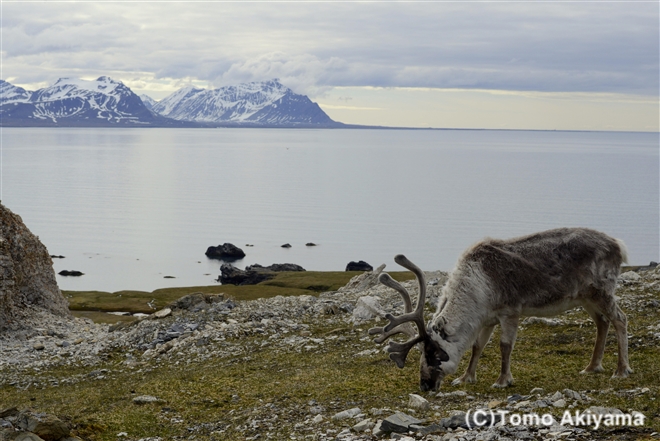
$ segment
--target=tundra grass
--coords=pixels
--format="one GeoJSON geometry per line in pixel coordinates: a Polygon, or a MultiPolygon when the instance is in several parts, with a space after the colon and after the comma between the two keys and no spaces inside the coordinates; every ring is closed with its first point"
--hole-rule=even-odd
{"type": "MultiPolygon", "coordinates": [[[[126,432],[129,440],[156,436],[165,439],[194,437],[205,440],[235,440],[270,433],[272,439],[289,439],[291,434],[312,435],[310,431],[341,430],[351,423],[334,423],[328,418],[336,412],[357,406],[367,413],[373,408],[396,410],[412,413],[407,409],[408,393],[418,393],[418,353],[413,349],[403,370],[397,369],[382,352],[361,358],[354,354],[376,346],[367,338],[366,325],[358,328],[348,325],[338,328],[336,323],[322,317],[310,324],[311,338],[338,336],[315,349],[287,350],[263,345],[264,338],[255,336],[230,339],[226,342],[241,346],[240,355],[189,363],[183,358],[149,362],[130,368],[123,364],[126,353],[109,353],[105,365],[91,368],[57,368],[33,373],[43,378],[60,379],[80,376],[81,382],[53,387],[20,389],[4,384],[0,386],[0,401],[4,407],[15,406],[55,414],[74,428],[74,433],[86,440],[117,440],[117,433],[126,432]],[[310,403],[324,407],[325,421],[316,426],[308,421],[310,403]],[[137,405],[131,400],[138,395],[152,395],[161,399],[159,403],[137,405]],[[110,369],[104,379],[98,379],[86,375],[91,369],[110,369]]],[[[660,355],[657,346],[645,332],[647,326],[656,324],[658,318],[643,311],[628,312],[631,339],[630,360],[635,373],[626,379],[611,379],[616,363],[616,343],[612,330],[608,338],[604,362],[605,373],[581,376],[578,372],[588,363],[595,335],[595,328],[582,313],[572,313],[570,321],[585,319],[585,325],[548,326],[540,324],[521,326],[512,359],[515,384],[503,390],[490,387],[497,377],[500,363],[497,332],[485,349],[479,364],[477,383],[451,387],[451,381],[465,369],[469,353],[465,355],[456,375],[446,378],[441,391],[465,390],[472,398],[437,396],[433,393],[423,394],[434,407],[414,415],[429,422],[448,416],[451,410],[468,410],[485,401],[504,401],[512,394],[528,395],[532,388],[541,387],[548,394],[567,388],[587,392],[594,400],[575,409],[583,410],[590,405],[617,407],[625,412],[638,411],[647,416],[645,427],[625,431],[605,428],[593,433],[593,439],[650,439],[650,433],[660,431],[660,355]],[[624,391],[649,387],[651,392],[635,395],[624,391]]],[[[559,419],[565,409],[548,409],[559,419]]]]}
{"type": "MultiPolygon", "coordinates": [[[[640,304],[627,310],[631,365],[635,372],[628,379],[611,379],[616,363],[616,341],[613,330],[609,332],[603,365],[606,372],[589,375],[579,375],[591,356],[596,330],[586,313],[574,310],[560,316],[567,324],[552,326],[541,324],[521,325],[512,357],[513,386],[503,389],[490,388],[500,372],[499,329],[484,350],[477,371],[477,383],[452,386],[451,380],[460,375],[467,365],[469,354],[465,354],[456,374],[445,379],[441,392],[466,391],[469,397],[442,396],[419,392],[418,352],[412,350],[404,369],[399,370],[382,352],[368,356],[356,356],[358,352],[377,347],[365,333],[372,323],[360,327],[342,326],[324,316],[315,317],[308,328],[312,338],[337,337],[313,349],[296,350],[271,347],[262,336],[227,338],[227,343],[240,346],[240,355],[213,357],[203,362],[189,362],[184,356],[139,363],[133,367],[125,366],[126,353],[110,352],[103,365],[91,367],[59,367],[26,373],[48,381],[59,380],[60,386],[19,388],[5,383],[0,384],[0,407],[28,408],[57,415],[73,427],[73,433],[89,441],[116,441],[118,433],[126,432],[130,441],[154,436],[162,439],[235,440],[261,435],[261,439],[291,439],[292,435],[304,438],[326,430],[340,431],[351,423],[331,422],[333,413],[358,406],[368,414],[371,408],[400,410],[432,423],[450,415],[451,410],[474,410],[477,404],[490,401],[504,401],[512,394],[528,395],[533,388],[540,387],[548,394],[567,388],[588,393],[594,400],[590,403],[582,403],[573,410],[583,410],[592,405],[616,407],[626,412],[639,411],[647,417],[645,427],[629,429],[602,428],[592,433],[591,439],[616,440],[653,439],[651,433],[660,431],[660,354],[657,341],[649,329],[658,324],[658,309],[640,304]],[[415,413],[406,408],[409,393],[423,394],[433,406],[429,411],[415,413]],[[315,425],[308,421],[310,404],[323,406],[324,422],[315,425]],[[132,399],[140,395],[152,395],[161,399],[159,403],[136,405],[132,399]],[[100,369],[110,370],[102,379],[87,374],[100,369]],[[81,380],[69,385],[63,380],[74,377],[81,380]],[[637,394],[627,391],[649,388],[649,392],[637,394]]],[[[639,291],[638,295],[660,300],[660,293],[639,291]]],[[[540,409],[561,418],[564,409],[540,409]]]]}

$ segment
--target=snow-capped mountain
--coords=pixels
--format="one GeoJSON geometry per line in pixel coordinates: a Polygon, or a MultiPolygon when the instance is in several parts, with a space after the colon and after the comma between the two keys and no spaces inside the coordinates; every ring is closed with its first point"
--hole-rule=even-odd
{"type": "Polygon", "coordinates": [[[3,80],[0,80],[0,105],[16,102],[26,102],[29,100],[31,93],[20,87],[15,86],[3,80]]]}
{"type": "Polygon", "coordinates": [[[92,81],[68,78],[61,78],[53,85],[30,93],[3,80],[0,84],[0,118],[3,125],[22,125],[111,126],[120,125],[125,126],[160,125],[166,123],[167,119],[155,114],[146,107],[141,99],[122,83],[115,81],[108,77],[104,76],[92,81]]]}
{"type": "Polygon", "coordinates": [[[310,100],[307,96],[296,94],[277,80],[264,82],[253,82],[211,90],[189,87],[181,89],[155,104],[152,109],[161,115],[178,120],[202,123],[226,123],[273,126],[326,126],[337,125],[318,105],[310,100]]]}
{"type": "Polygon", "coordinates": [[[153,110],[154,105],[158,104],[157,103],[154,99],[147,95],[143,94],[142,94],[140,95],[139,96],[141,100],[142,100],[144,104],[149,110],[153,110]]]}
{"type": "Polygon", "coordinates": [[[295,94],[276,80],[243,84],[212,90],[184,88],[158,102],[145,95],[138,96],[122,83],[102,75],[96,80],[61,78],[51,86],[31,92],[0,79],[0,125],[9,126],[158,126],[181,127],[237,126],[332,127],[342,125],[333,121],[314,103],[307,96],[295,94]]]}

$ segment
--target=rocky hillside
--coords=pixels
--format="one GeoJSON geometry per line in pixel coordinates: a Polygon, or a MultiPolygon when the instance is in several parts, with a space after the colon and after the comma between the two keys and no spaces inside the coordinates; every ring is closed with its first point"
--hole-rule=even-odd
{"type": "Polygon", "coordinates": [[[0,333],[12,329],[19,329],[26,326],[26,321],[31,319],[34,315],[43,313],[52,314],[60,318],[69,318],[68,304],[62,295],[57,285],[51,259],[45,246],[27,228],[20,217],[0,203],[0,333]]]}
{"type": "MultiPolygon", "coordinates": [[[[609,379],[615,363],[616,344],[611,338],[606,347],[605,373],[585,376],[576,374],[587,364],[596,330],[588,316],[577,308],[552,319],[528,318],[521,324],[513,357],[514,386],[503,390],[490,388],[499,368],[498,336],[486,348],[480,362],[478,383],[453,387],[449,377],[440,392],[420,394],[414,353],[409,357],[406,368],[398,370],[366,330],[382,323],[385,312],[400,313],[404,305],[396,292],[375,283],[374,274],[366,273],[339,290],[315,296],[281,297],[239,302],[220,294],[191,294],[146,318],[129,324],[97,325],[83,319],[63,320],[57,317],[35,323],[31,331],[6,335],[0,340],[4,355],[0,360],[0,380],[3,405],[18,408],[0,422],[7,432],[22,430],[18,420],[27,407],[51,414],[68,423],[72,433],[84,439],[159,441],[169,439],[227,440],[292,439],[362,441],[386,438],[406,440],[446,441],[571,439],[576,440],[608,439],[612,440],[655,439],[660,428],[660,410],[656,399],[660,391],[658,344],[660,340],[660,268],[622,274],[618,291],[622,309],[628,314],[631,364],[636,373],[624,380],[609,379]],[[467,427],[466,412],[478,411],[506,414],[536,413],[550,418],[543,424],[515,424],[515,419],[490,427],[491,420],[483,427],[467,427]],[[561,420],[577,411],[595,415],[625,414],[645,421],[642,425],[618,426],[569,423],[561,420]]],[[[432,313],[446,273],[428,273],[428,315],[432,313]]],[[[416,282],[403,282],[412,293],[416,282]]],[[[458,372],[465,368],[467,353],[458,372]]]]}

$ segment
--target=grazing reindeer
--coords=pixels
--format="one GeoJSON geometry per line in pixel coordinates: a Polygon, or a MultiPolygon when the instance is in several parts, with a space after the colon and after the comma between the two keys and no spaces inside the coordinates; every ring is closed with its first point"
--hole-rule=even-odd
{"type": "Polygon", "coordinates": [[[520,316],[552,316],[578,306],[583,307],[595,322],[597,329],[596,341],[591,361],[582,373],[603,372],[602,360],[610,321],[614,325],[618,342],[618,367],[613,377],[627,377],[632,371],[628,363],[627,318],[617,305],[614,293],[621,263],[628,261],[624,243],[594,230],[579,228],[561,228],[507,240],[487,239],[474,245],[463,254],[442,291],[437,311],[426,326],[423,315],[426,291],[426,284],[423,272],[403,255],[396,256],[395,261],[415,274],[419,283],[419,298],[414,312],[407,290],[385,273],[380,276],[380,282],[398,291],[405,301],[405,313],[399,316],[385,315],[390,324],[382,328],[371,328],[369,334],[381,334],[373,341],[381,343],[394,334],[405,333],[413,337],[404,343],[390,341],[387,350],[398,367],[403,368],[408,352],[418,343],[422,352],[420,367],[420,388],[424,391],[437,389],[445,376],[454,373],[463,354],[471,346],[472,352],[468,367],[462,376],[454,380],[453,384],[476,382],[476,366],[483,349],[488,342],[496,324],[500,324],[501,373],[493,387],[507,387],[514,381],[510,369],[510,358],[515,340],[520,316]],[[414,323],[419,331],[415,336],[408,321],[414,323]]]}

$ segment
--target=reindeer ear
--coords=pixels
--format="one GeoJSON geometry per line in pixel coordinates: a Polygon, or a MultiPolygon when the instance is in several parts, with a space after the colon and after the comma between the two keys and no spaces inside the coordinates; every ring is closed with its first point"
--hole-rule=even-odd
{"type": "Polygon", "coordinates": [[[439,335],[443,340],[448,341],[449,341],[447,329],[446,331],[446,320],[444,317],[440,317],[437,322],[432,325],[431,330],[433,333],[439,335]]]}
{"type": "Polygon", "coordinates": [[[458,330],[456,326],[450,326],[446,318],[442,316],[439,320],[439,326],[441,323],[441,326],[444,330],[445,335],[449,337],[454,336],[457,334],[458,330]]]}

